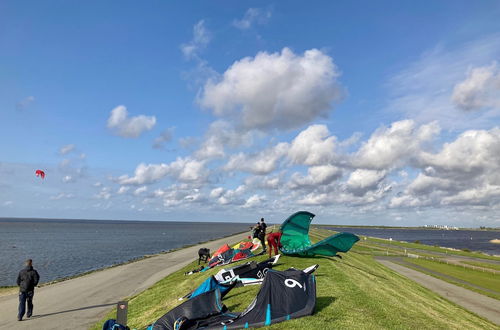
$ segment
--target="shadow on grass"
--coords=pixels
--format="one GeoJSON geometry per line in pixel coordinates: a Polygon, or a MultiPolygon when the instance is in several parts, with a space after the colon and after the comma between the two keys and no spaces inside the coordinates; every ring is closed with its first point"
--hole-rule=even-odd
{"type": "Polygon", "coordinates": [[[317,297],[316,302],[315,314],[320,312],[334,302],[338,298],[330,296],[326,296],[324,297],[317,297]]]}

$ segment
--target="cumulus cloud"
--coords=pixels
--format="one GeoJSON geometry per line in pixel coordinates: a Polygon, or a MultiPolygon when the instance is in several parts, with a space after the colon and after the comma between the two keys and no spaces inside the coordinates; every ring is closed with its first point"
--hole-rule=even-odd
{"type": "Polygon", "coordinates": [[[296,164],[313,165],[321,165],[331,163],[336,158],[335,151],[336,144],[337,142],[336,137],[330,135],[328,128],[324,125],[311,125],[306,129],[299,133],[297,137],[292,142],[287,156],[296,164]]]}
{"type": "Polygon", "coordinates": [[[338,179],[342,176],[342,170],[332,165],[323,165],[319,166],[313,166],[308,168],[308,172],[307,176],[304,176],[299,173],[294,173],[291,177],[288,186],[292,189],[316,187],[320,185],[327,185],[338,179]]]}
{"type": "Polygon", "coordinates": [[[412,120],[405,120],[392,123],[389,127],[382,127],[373,133],[369,140],[362,144],[360,148],[353,156],[352,162],[354,166],[369,169],[376,169],[381,170],[401,166],[407,163],[408,159],[417,154],[424,143],[430,141],[439,133],[440,129],[436,122],[419,126],[412,120]]]}
{"type": "Polygon", "coordinates": [[[94,198],[108,200],[112,197],[111,192],[111,188],[107,187],[103,187],[100,191],[100,192],[94,195],[94,198]]]}
{"type": "Polygon", "coordinates": [[[117,190],[117,194],[124,194],[131,188],[127,186],[126,186],[122,186],[117,190]]]}
{"type": "Polygon", "coordinates": [[[151,130],[155,126],[156,122],[156,116],[147,116],[141,115],[133,117],[128,117],[128,112],[125,106],[121,105],[114,108],[111,112],[109,119],[108,117],[107,127],[111,130],[117,135],[128,138],[136,138],[146,131],[151,130]]]}
{"type": "Polygon", "coordinates": [[[140,187],[136,189],[135,188],[134,195],[138,196],[147,191],[147,186],[143,186],[141,187],[140,187]]]}
{"type": "Polygon", "coordinates": [[[495,62],[493,65],[474,68],[469,71],[466,79],[455,86],[452,95],[452,102],[458,107],[466,111],[477,110],[489,107],[500,107],[500,73],[495,62]]]}
{"type": "Polygon", "coordinates": [[[211,34],[205,25],[205,21],[203,20],[198,21],[193,27],[193,37],[191,41],[185,44],[182,44],[180,48],[184,56],[188,59],[198,56],[198,53],[202,50],[208,45],[211,40],[211,34]]]}
{"type": "Polygon", "coordinates": [[[231,156],[224,168],[229,171],[236,170],[261,175],[269,174],[278,168],[278,164],[280,159],[285,156],[288,150],[288,143],[279,143],[279,144],[271,148],[266,149],[259,153],[249,154],[239,153],[231,156]]]}
{"type": "Polygon", "coordinates": [[[59,150],[59,154],[61,155],[65,155],[75,150],[75,148],[76,148],[74,144],[63,145],[59,150]]]}
{"type": "Polygon", "coordinates": [[[232,127],[230,123],[223,121],[216,121],[211,124],[199,149],[195,153],[195,157],[199,159],[207,159],[220,158],[225,156],[225,147],[234,148],[243,145],[250,145],[252,142],[252,134],[248,132],[243,133],[236,130],[232,127]]]}
{"type": "Polygon", "coordinates": [[[72,194],[68,193],[60,193],[60,194],[49,197],[51,198],[49,199],[53,200],[68,199],[76,197],[72,194]]]}
{"type": "Polygon", "coordinates": [[[245,13],[242,19],[233,21],[233,26],[239,29],[244,30],[251,28],[253,24],[265,24],[268,22],[272,15],[270,10],[266,10],[259,8],[249,8],[245,13]]]}
{"type": "Polygon", "coordinates": [[[497,194],[500,188],[500,128],[494,128],[490,130],[469,130],[459,135],[454,141],[444,144],[441,150],[437,153],[423,152],[419,155],[418,166],[422,167],[422,172],[412,181],[402,193],[392,198],[390,202],[390,207],[403,207],[457,205],[500,205],[500,200],[497,194]]]}
{"type": "Polygon", "coordinates": [[[200,106],[211,109],[216,116],[222,116],[235,117],[240,125],[246,130],[257,129],[265,131],[272,129],[293,129],[308,123],[319,117],[326,117],[332,109],[333,102],[339,99],[341,95],[341,89],[337,82],[339,73],[331,57],[319,50],[315,49],[308,50],[301,55],[294,54],[290,49],[285,48],[279,53],[260,52],[254,57],[248,57],[234,63],[223,75],[220,80],[209,79],[205,85],[199,99],[200,106]]]}
{"type": "Polygon", "coordinates": [[[498,33],[451,47],[441,45],[426,51],[414,62],[391,78],[386,85],[389,89],[391,96],[386,110],[399,114],[406,118],[412,119],[419,123],[426,123],[437,120],[442,128],[458,130],[488,128],[492,128],[492,117],[500,117],[500,108],[484,108],[480,111],[472,111],[478,106],[491,105],[493,101],[494,81],[498,81],[498,70],[494,66],[484,67],[500,57],[500,35],[498,33]],[[464,82],[464,72],[468,72],[468,76],[464,82]],[[486,82],[483,89],[482,81],[486,82]],[[478,70],[469,68],[483,68],[478,70]]]}
{"type": "Polygon", "coordinates": [[[265,200],[266,197],[261,195],[255,194],[248,198],[243,206],[245,208],[251,208],[261,206],[265,200]]]}
{"type": "Polygon", "coordinates": [[[69,175],[65,175],[64,177],[63,175],[62,181],[63,183],[67,183],[74,182],[75,180],[75,178],[73,176],[69,175]]]}
{"type": "Polygon", "coordinates": [[[204,166],[205,166],[205,162],[196,160],[189,158],[184,158],[178,157],[175,161],[168,164],[163,163],[159,164],[148,164],[142,163],[138,165],[135,171],[135,175],[131,177],[124,175],[116,179],[117,182],[122,185],[138,185],[151,184],[159,181],[168,175],[174,179],[184,182],[201,182],[206,180],[208,173],[204,166]]]}
{"type": "Polygon", "coordinates": [[[346,187],[349,192],[356,196],[363,196],[369,191],[377,189],[382,181],[386,175],[385,171],[368,170],[362,169],[357,169],[351,173],[346,183],[346,187]]]}
{"type": "Polygon", "coordinates": [[[156,149],[163,149],[165,144],[171,141],[172,140],[173,132],[173,128],[168,128],[160,133],[160,136],[156,137],[153,143],[153,148],[156,149]]]}
{"type": "Polygon", "coordinates": [[[20,101],[16,104],[16,109],[20,111],[27,109],[35,100],[34,96],[29,96],[20,101]]]}

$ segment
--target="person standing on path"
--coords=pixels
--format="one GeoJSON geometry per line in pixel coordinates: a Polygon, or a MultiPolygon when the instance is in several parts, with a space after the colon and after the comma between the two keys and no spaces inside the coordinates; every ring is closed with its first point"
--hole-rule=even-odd
{"type": "Polygon", "coordinates": [[[18,321],[22,321],[26,310],[27,319],[31,317],[33,312],[33,304],[34,288],[38,285],[39,279],[39,275],[37,271],[33,268],[32,263],[32,258],[25,261],[26,267],[19,272],[17,279],[17,284],[20,290],[19,295],[18,321]],[[26,309],[26,304],[27,306],[27,312],[26,309]]]}

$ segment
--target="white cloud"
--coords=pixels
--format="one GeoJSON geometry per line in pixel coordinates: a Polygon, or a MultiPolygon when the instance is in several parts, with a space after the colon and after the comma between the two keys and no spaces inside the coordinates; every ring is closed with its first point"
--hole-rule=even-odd
{"type": "Polygon", "coordinates": [[[168,175],[175,180],[179,180],[183,182],[202,182],[206,180],[209,172],[204,167],[206,162],[196,160],[189,158],[184,158],[178,157],[175,161],[169,164],[146,164],[142,163],[138,165],[135,171],[135,175],[131,177],[124,175],[116,179],[117,182],[122,185],[138,185],[151,184],[159,181],[168,175]]]}
{"type": "Polygon", "coordinates": [[[96,182],[92,185],[95,187],[101,187],[103,184],[100,182],[96,182]]]}
{"type": "Polygon", "coordinates": [[[203,20],[198,21],[193,27],[193,39],[189,43],[183,44],[180,46],[182,52],[186,58],[190,59],[194,57],[197,57],[199,52],[207,46],[211,39],[211,34],[208,30],[205,25],[205,21],[203,20]]]}
{"type": "Polygon", "coordinates": [[[219,187],[211,190],[210,195],[211,198],[218,198],[222,196],[225,190],[223,187],[219,187]]]}
{"type": "Polygon", "coordinates": [[[55,200],[66,199],[74,198],[75,196],[73,194],[67,193],[69,194],[64,193],[60,193],[60,194],[53,196],[50,197],[51,200],[55,200]]]}
{"type": "Polygon", "coordinates": [[[500,73],[497,67],[496,63],[492,64],[493,65],[474,68],[469,71],[466,79],[455,86],[453,91],[452,98],[453,103],[458,107],[466,111],[477,110],[490,107],[500,107],[500,73]]]}
{"type": "Polygon", "coordinates": [[[410,120],[404,120],[392,123],[390,127],[382,127],[375,131],[372,135],[353,156],[352,161],[353,166],[369,169],[384,169],[395,168],[407,164],[408,159],[418,154],[423,144],[431,140],[438,134],[440,130],[436,122],[418,127],[414,121],[410,120]]]}
{"type": "Polygon", "coordinates": [[[346,183],[346,187],[349,192],[356,196],[363,196],[369,191],[377,189],[382,181],[386,175],[385,171],[368,170],[362,169],[357,169],[351,173],[346,183]]]}
{"type": "Polygon", "coordinates": [[[7,207],[8,206],[10,206],[14,204],[14,202],[9,200],[7,201],[6,201],[2,204],[7,207]]]}
{"type": "MultiPolygon", "coordinates": [[[[500,58],[500,34],[494,34],[453,48],[441,45],[422,54],[419,59],[391,78],[388,84],[389,90],[392,95],[387,110],[401,115],[405,118],[413,119],[418,123],[427,123],[436,120],[442,128],[456,130],[487,128],[492,128],[492,118],[498,118],[500,114],[500,108],[485,109],[481,111],[463,111],[464,107],[458,109],[457,103],[468,107],[475,106],[467,98],[479,91],[471,85],[464,84],[460,87],[456,86],[464,81],[464,72],[474,73],[469,69],[483,67],[500,58]],[[455,90],[455,96],[450,99],[455,90]]],[[[469,77],[477,83],[480,79],[476,73],[475,77],[469,77]]],[[[480,97],[481,102],[487,99],[490,104],[491,98],[480,97]]],[[[495,80],[493,75],[490,81],[495,80]]],[[[487,84],[491,87],[495,84],[487,84]]]]}
{"type": "Polygon", "coordinates": [[[274,171],[278,168],[279,160],[286,155],[288,148],[288,143],[279,143],[279,144],[271,148],[266,149],[261,152],[254,154],[249,154],[239,153],[231,156],[224,168],[226,170],[236,170],[262,175],[268,174],[274,171]]]}
{"type": "Polygon", "coordinates": [[[326,185],[331,183],[342,176],[342,170],[332,165],[323,165],[321,166],[313,166],[308,168],[308,176],[303,176],[298,173],[294,173],[291,177],[288,185],[291,189],[304,188],[312,188],[316,187],[320,185],[326,185]]]}
{"type": "Polygon", "coordinates": [[[34,96],[28,96],[16,104],[16,109],[20,111],[27,109],[35,100],[34,96]]]}
{"type": "Polygon", "coordinates": [[[500,206],[500,199],[498,193],[500,189],[500,128],[495,128],[488,131],[484,130],[469,130],[459,135],[454,141],[444,144],[441,150],[437,153],[421,152],[417,163],[423,170],[406,188],[403,192],[391,199],[390,207],[405,207],[428,206],[438,207],[448,205],[481,205],[500,206]]]}
{"type": "Polygon", "coordinates": [[[67,144],[69,145],[62,146],[59,150],[59,154],[61,155],[65,155],[75,150],[75,145],[73,144],[67,144]]]}
{"type": "Polygon", "coordinates": [[[117,190],[117,194],[124,194],[131,188],[127,186],[126,186],[122,186],[117,190]]]}
{"type": "Polygon", "coordinates": [[[255,207],[260,206],[262,205],[266,198],[265,196],[257,195],[259,194],[254,194],[246,200],[244,205],[242,206],[246,208],[251,208],[255,207]]]}
{"type": "Polygon", "coordinates": [[[319,117],[326,117],[332,109],[332,103],[341,97],[341,90],[336,80],[339,74],[331,57],[316,49],[307,50],[303,55],[296,55],[289,48],[284,48],[281,53],[274,53],[260,52],[254,58],[248,57],[236,62],[225,72],[220,80],[216,81],[212,79],[207,82],[200,97],[199,102],[203,107],[211,109],[215,115],[232,117],[236,116],[238,122],[245,129],[249,130],[253,129],[266,130],[277,128],[282,129],[290,129],[299,127],[319,117]]]}
{"type": "Polygon", "coordinates": [[[212,123],[211,124],[199,149],[195,153],[195,157],[199,159],[207,159],[220,158],[225,156],[225,147],[234,148],[243,145],[250,145],[252,142],[252,134],[248,132],[241,133],[236,130],[227,122],[218,120],[212,123]]]}
{"type": "Polygon", "coordinates": [[[143,186],[138,188],[134,191],[134,195],[138,196],[147,191],[148,188],[145,186],[143,186]]]}
{"type": "Polygon", "coordinates": [[[132,178],[126,175],[120,176],[117,180],[119,184],[126,185],[132,184],[135,185],[150,184],[158,181],[165,177],[170,171],[169,165],[163,163],[161,164],[148,164],[140,163],[135,170],[135,174],[132,178]]]}
{"type": "Polygon", "coordinates": [[[268,22],[272,15],[270,10],[266,10],[259,8],[249,8],[246,12],[241,20],[234,20],[232,25],[237,28],[243,30],[249,29],[254,24],[265,24],[268,22]]]}
{"type": "Polygon", "coordinates": [[[160,136],[159,136],[154,140],[153,147],[155,149],[163,149],[165,144],[171,141],[172,140],[173,132],[173,128],[169,128],[161,132],[160,136]]]}
{"type": "Polygon", "coordinates": [[[117,135],[128,138],[136,138],[146,131],[151,130],[155,126],[156,122],[156,116],[147,116],[141,115],[133,117],[128,117],[128,113],[126,107],[122,105],[115,107],[111,112],[109,119],[108,117],[107,127],[111,130],[117,135]]]}
{"type": "Polygon", "coordinates": [[[330,135],[328,128],[324,125],[311,125],[306,129],[299,133],[297,137],[292,142],[287,156],[296,164],[313,165],[321,165],[331,163],[336,157],[335,151],[336,141],[337,143],[336,137],[330,135]]]}
{"type": "Polygon", "coordinates": [[[74,180],[76,179],[72,176],[70,175],[66,175],[62,178],[62,182],[64,183],[68,183],[76,181],[74,180]]]}
{"type": "Polygon", "coordinates": [[[110,191],[112,190],[108,187],[103,187],[100,192],[94,195],[95,198],[100,199],[109,200],[111,197],[112,196],[110,191]]]}

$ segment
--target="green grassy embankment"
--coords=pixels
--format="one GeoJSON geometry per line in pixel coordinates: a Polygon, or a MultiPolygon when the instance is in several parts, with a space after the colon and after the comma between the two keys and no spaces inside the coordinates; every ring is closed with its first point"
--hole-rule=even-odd
{"type": "Polygon", "coordinates": [[[418,270],[451,283],[461,286],[468,289],[491,297],[496,299],[500,299],[500,275],[488,272],[484,272],[463,267],[458,265],[448,264],[442,262],[430,260],[420,259],[406,258],[405,261],[425,268],[431,270],[430,272],[424,271],[420,268],[416,269],[418,270]],[[472,285],[448,278],[447,275],[457,279],[468,282],[472,285]],[[482,290],[477,287],[484,288],[488,290],[482,290]],[[434,272],[437,272],[441,274],[432,273],[434,272]],[[446,275],[442,277],[440,274],[446,275]]]}
{"type": "MultiPolygon", "coordinates": [[[[321,265],[316,272],[317,286],[317,301],[315,313],[311,316],[272,325],[268,329],[324,329],[328,328],[369,329],[391,328],[408,329],[446,329],[455,328],[478,329],[498,329],[495,325],[463,309],[376,262],[369,253],[369,247],[356,245],[349,253],[343,255],[343,259],[333,258],[301,258],[282,256],[276,270],[283,270],[291,267],[304,268],[316,263],[321,265]]],[[[128,319],[130,328],[143,329],[174,307],[179,304],[178,298],[195,288],[209,276],[219,271],[218,267],[207,272],[185,276],[183,273],[197,267],[195,261],[181,270],[166,277],[147,290],[129,300],[129,312],[128,319]]],[[[261,286],[235,288],[224,300],[224,304],[232,311],[241,312],[249,305],[261,286]]],[[[311,236],[314,242],[332,233],[324,230],[313,230],[311,236]]],[[[101,329],[104,321],[109,318],[114,318],[117,311],[113,310],[91,329],[101,329]]],[[[260,256],[252,259],[258,262],[268,257],[260,256]]]]}

